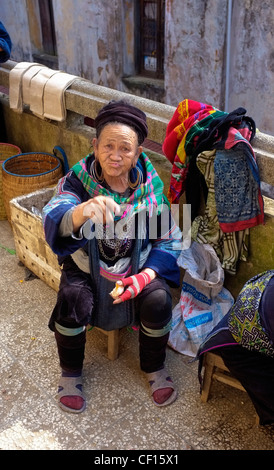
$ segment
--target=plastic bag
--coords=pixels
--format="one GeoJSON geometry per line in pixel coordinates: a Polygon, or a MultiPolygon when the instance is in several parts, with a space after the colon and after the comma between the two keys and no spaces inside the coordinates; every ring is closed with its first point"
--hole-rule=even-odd
{"type": "Polygon", "coordinates": [[[178,261],[179,266],[186,270],[184,275],[180,299],[179,303],[174,307],[172,317],[172,328],[169,339],[169,346],[175,350],[183,354],[195,357],[200,345],[211,331],[223,317],[234,303],[234,299],[228,290],[223,287],[224,277],[224,271],[213,247],[208,244],[200,244],[194,241],[190,248],[182,251],[178,261]]]}

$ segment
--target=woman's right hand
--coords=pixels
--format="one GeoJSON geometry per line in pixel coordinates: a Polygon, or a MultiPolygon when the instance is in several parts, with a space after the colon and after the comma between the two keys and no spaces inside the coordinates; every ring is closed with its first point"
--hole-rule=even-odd
{"type": "Polygon", "coordinates": [[[97,196],[83,203],[76,206],[72,214],[73,228],[75,232],[90,218],[94,223],[109,224],[113,223],[114,217],[120,213],[120,207],[111,197],[105,196],[97,196]]]}

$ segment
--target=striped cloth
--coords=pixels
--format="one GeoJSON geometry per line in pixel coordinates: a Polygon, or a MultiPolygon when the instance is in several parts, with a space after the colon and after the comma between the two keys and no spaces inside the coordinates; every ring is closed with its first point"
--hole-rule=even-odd
{"type": "Polygon", "coordinates": [[[181,196],[185,191],[185,186],[191,154],[185,150],[192,141],[195,135],[199,135],[208,125],[213,120],[213,116],[218,117],[224,114],[212,106],[187,99],[179,103],[172,118],[168,124],[165,139],[163,143],[163,151],[168,160],[173,164],[169,190],[168,191],[168,198],[171,204],[179,204],[179,200],[181,196]]]}

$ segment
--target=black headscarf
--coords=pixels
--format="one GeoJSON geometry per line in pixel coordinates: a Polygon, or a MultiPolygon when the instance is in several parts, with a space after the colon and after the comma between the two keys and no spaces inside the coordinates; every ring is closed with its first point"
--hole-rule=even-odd
{"type": "Polygon", "coordinates": [[[98,136],[100,129],[107,124],[111,122],[117,122],[125,124],[135,129],[138,135],[138,143],[142,144],[148,134],[148,129],[146,120],[146,116],[144,112],[132,105],[122,100],[118,101],[111,101],[100,110],[95,120],[95,127],[97,131],[97,136],[98,136]]]}

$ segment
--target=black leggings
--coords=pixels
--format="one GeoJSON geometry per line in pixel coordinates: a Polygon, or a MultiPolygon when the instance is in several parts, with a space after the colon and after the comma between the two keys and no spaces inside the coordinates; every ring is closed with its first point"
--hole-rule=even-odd
{"type": "MultiPolygon", "coordinates": [[[[139,333],[140,366],[143,371],[148,373],[163,369],[166,356],[166,348],[169,336],[168,328],[172,315],[172,301],[170,292],[168,287],[164,281],[156,278],[153,282],[155,289],[149,288],[149,284],[136,298],[136,308],[139,313],[140,328],[139,333]]],[[[66,371],[71,372],[81,370],[83,366],[86,337],[86,332],[84,331],[74,336],[65,336],[54,329],[58,350],[61,368],[66,371]]],[[[77,323],[58,319],[58,323],[67,328],[76,328],[80,326],[77,323]]]]}

